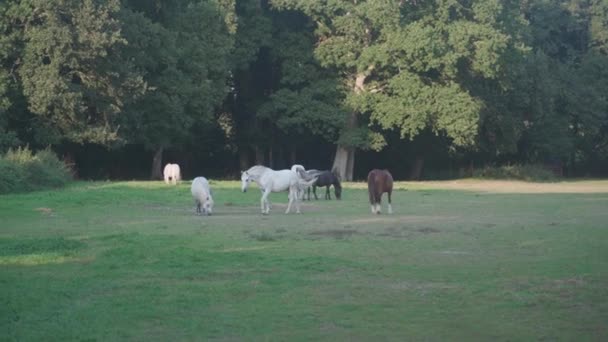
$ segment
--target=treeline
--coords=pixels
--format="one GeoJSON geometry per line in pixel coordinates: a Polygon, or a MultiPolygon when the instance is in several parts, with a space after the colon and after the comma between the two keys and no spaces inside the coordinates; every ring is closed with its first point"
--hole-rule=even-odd
{"type": "Polygon", "coordinates": [[[84,178],[160,178],[161,166],[167,162],[179,162],[186,177],[201,175],[228,177],[257,162],[279,169],[297,162],[312,168],[336,170],[344,179],[361,178],[372,167],[389,167],[397,178],[446,178],[471,174],[474,169],[489,165],[538,164],[572,176],[607,174],[608,165],[608,2],[604,0],[414,0],[388,1],[241,0],[4,0],[0,5],[0,152],[26,145],[37,151],[50,146],[84,178]]]}

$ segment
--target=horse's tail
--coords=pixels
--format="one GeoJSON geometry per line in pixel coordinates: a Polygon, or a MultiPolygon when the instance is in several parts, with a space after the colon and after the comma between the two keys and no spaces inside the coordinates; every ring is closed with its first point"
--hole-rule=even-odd
{"type": "Polygon", "coordinates": [[[317,181],[318,177],[314,177],[311,179],[304,179],[302,178],[298,179],[298,187],[302,189],[306,189],[317,181]]]}
{"type": "Polygon", "coordinates": [[[311,181],[309,180],[314,179],[314,181],[316,181],[318,177],[322,172],[323,171],[312,170],[306,171],[302,168],[297,168],[296,171],[297,176],[298,174],[299,179],[306,181],[311,181]]]}
{"type": "Polygon", "coordinates": [[[302,171],[306,171],[304,167],[305,166],[303,166],[299,164],[294,164],[293,166],[292,164],[291,170],[296,172],[298,173],[302,171]]]}
{"type": "Polygon", "coordinates": [[[376,175],[374,171],[371,171],[368,175],[368,186],[369,198],[370,204],[374,205],[375,204],[376,196],[376,175]]]}

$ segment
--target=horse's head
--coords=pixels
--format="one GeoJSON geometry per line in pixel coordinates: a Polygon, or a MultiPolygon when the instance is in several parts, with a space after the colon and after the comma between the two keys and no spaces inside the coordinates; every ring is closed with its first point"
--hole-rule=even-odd
{"type": "Polygon", "coordinates": [[[336,199],[341,200],[342,187],[341,186],[338,182],[337,184],[334,184],[334,188],[335,194],[336,199]]]}
{"type": "Polygon", "coordinates": [[[213,210],[213,205],[214,203],[212,198],[210,197],[212,196],[207,196],[205,201],[203,205],[203,213],[207,215],[211,215],[213,210]]]}
{"type": "Polygon", "coordinates": [[[249,175],[248,171],[243,171],[245,172],[241,172],[241,177],[242,185],[241,190],[242,188],[242,192],[246,192],[250,182],[252,181],[250,174],[249,175]]]}

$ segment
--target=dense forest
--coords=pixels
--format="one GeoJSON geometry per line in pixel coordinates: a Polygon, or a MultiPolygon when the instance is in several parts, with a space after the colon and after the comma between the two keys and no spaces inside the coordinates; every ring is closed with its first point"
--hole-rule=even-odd
{"type": "Polygon", "coordinates": [[[389,168],[397,179],[446,178],[464,176],[484,165],[525,164],[545,165],[567,176],[604,176],[608,174],[608,0],[323,0],[3,0],[0,4],[0,153],[22,145],[38,151],[49,147],[69,164],[81,178],[160,178],[162,166],[169,161],[179,163],[187,179],[198,175],[227,178],[256,163],[283,169],[296,162],[309,168],[334,169],[344,179],[362,179],[371,167],[389,168]]]}

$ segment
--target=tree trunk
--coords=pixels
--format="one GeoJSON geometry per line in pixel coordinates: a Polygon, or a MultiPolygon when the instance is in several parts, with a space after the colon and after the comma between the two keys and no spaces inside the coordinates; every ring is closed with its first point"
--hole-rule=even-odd
{"type": "MultiPolygon", "coordinates": [[[[341,180],[348,181],[352,181],[353,177],[355,157],[355,148],[352,146],[342,145],[338,145],[332,168],[332,171],[336,173],[341,180]]],[[[365,90],[364,86],[366,78],[373,69],[373,66],[370,66],[367,71],[357,74],[353,90],[354,94],[359,94],[365,90]]],[[[357,113],[352,111],[348,118],[345,129],[347,131],[355,129],[358,126],[357,113]]]]}
{"type": "Polygon", "coordinates": [[[338,145],[337,147],[336,154],[332,168],[332,171],[337,174],[340,180],[347,181],[353,181],[353,170],[354,166],[355,150],[353,147],[349,147],[338,145]]]}
{"type": "Polygon", "coordinates": [[[152,164],[151,175],[151,179],[155,180],[162,179],[163,179],[162,168],[162,157],[164,148],[163,147],[159,147],[156,151],[153,158],[152,164]]]}

